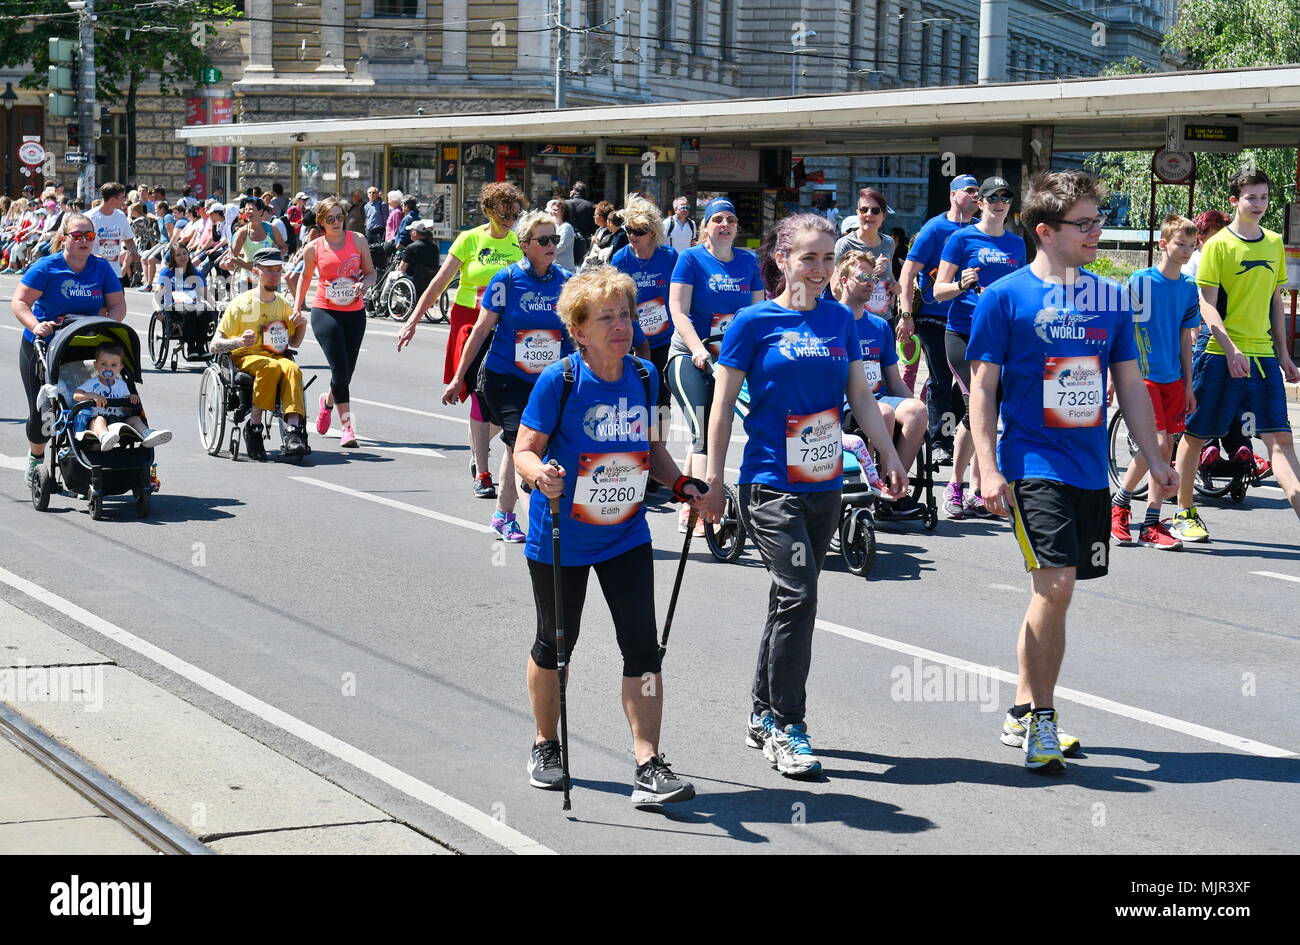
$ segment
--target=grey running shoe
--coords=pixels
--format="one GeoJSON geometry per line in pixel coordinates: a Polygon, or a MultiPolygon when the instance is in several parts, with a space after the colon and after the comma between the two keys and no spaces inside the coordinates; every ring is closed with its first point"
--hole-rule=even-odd
{"type": "Polygon", "coordinates": [[[560,790],[563,786],[563,775],[560,743],[554,740],[546,740],[532,746],[527,767],[531,786],[547,790],[560,790]]]}
{"type": "Polygon", "coordinates": [[[771,715],[758,716],[751,714],[747,727],[746,742],[747,748],[762,749],[766,741],[775,729],[775,721],[771,715]]]}
{"type": "Polygon", "coordinates": [[[819,776],[822,772],[822,764],[814,753],[804,723],[794,723],[786,726],[784,730],[775,729],[764,745],[764,756],[781,774],[794,778],[819,776]]]}
{"type": "Polygon", "coordinates": [[[1066,767],[1056,728],[1056,713],[1043,710],[1031,712],[1025,720],[1026,734],[1024,739],[1025,767],[1031,770],[1055,773],[1064,771],[1066,767]]]}
{"type": "Polygon", "coordinates": [[[950,519],[958,520],[966,517],[967,513],[962,483],[953,481],[945,488],[944,495],[943,509],[950,519]]]}
{"type": "Polygon", "coordinates": [[[631,801],[633,806],[639,809],[655,809],[666,803],[687,801],[695,798],[695,791],[691,783],[680,778],[672,771],[660,754],[652,757],[644,764],[637,766],[634,779],[631,801]]]}
{"type": "MultiPolygon", "coordinates": [[[[1030,715],[1029,713],[1019,718],[1008,712],[1004,720],[1000,740],[1005,745],[1016,748],[1023,748],[1030,715]]],[[[1069,757],[1077,754],[1082,747],[1079,738],[1065,732],[1058,727],[1056,734],[1063,755],[1069,757]]]]}

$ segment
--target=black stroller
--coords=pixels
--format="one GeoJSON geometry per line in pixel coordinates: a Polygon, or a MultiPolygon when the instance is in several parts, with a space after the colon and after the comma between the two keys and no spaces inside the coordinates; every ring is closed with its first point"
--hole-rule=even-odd
{"type": "MultiPolygon", "coordinates": [[[[132,438],[114,448],[101,453],[93,436],[82,442],[76,437],[78,416],[95,407],[93,401],[73,401],[73,392],[90,374],[82,369],[82,362],[92,360],[97,346],[108,342],[120,345],[124,351],[123,378],[134,395],[141,378],[139,337],[130,326],[102,316],[70,320],[49,339],[38,338],[35,343],[38,356],[35,369],[42,385],[39,403],[52,435],[32,483],[32,502],[37,511],[46,511],[53,493],[87,499],[93,519],[103,518],[105,496],[132,494],[140,517],[148,516],[152,492],[157,491],[153,449],[132,438]]],[[[125,398],[108,400],[108,406],[142,414],[140,406],[125,398]]]]}

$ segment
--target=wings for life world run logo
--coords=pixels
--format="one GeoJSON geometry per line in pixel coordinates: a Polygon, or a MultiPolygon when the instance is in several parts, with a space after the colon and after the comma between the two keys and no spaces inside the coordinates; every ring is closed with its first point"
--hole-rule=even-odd
{"type": "Polygon", "coordinates": [[[747,279],[729,275],[725,273],[710,273],[707,280],[707,287],[711,292],[720,293],[749,291],[747,279]]]}
{"type": "Polygon", "coordinates": [[[782,355],[792,361],[801,358],[810,358],[845,357],[845,350],[841,347],[827,343],[838,340],[834,338],[824,339],[811,333],[798,331],[788,331],[783,333],[777,344],[777,348],[782,355]]]}
{"type": "Polygon", "coordinates": [[[491,246],[486,246],[479,250],[477,257],[478,263],[482,266],[490,266],[503,267],[518,259],[513,255],[508,255],[491,246]]]}
{"type": "Polygon", "coordinates": [[[833,418],[816,421],[800,430],[799,439],[806,445],[815,446],[825,442],[827,438],[841,429],[839,421],[833,418]]]}
{"type": "Polygon", "coordinates": [[[517,306],[523,311],[531,313],[550,313],[554,311],[555,304],[558,296],[550,296],[531,291],[521,294],[517,306]]]}
{"type": "Polygon", "coordinates": [[[73,279],[65,279],[60,286],[60,293],[66,299],[95,299],[100,297],[100,290],[98,286],[88,285],[83,284],[73,279]]]}
{"type": "Polygon", "coordinates": [[[620,484],[624,483],[642,471],[640,466],[627,463],[608,462],[600,465],[591,471],[591,482],[596,485],[620,484]]]}
{"type": "Polygon", "coordinates": [[[639,441],[648,439],[649,418],[646,407],[642,405],[630,405],[625,399],[621,399],[615,404],[597,404],[588,408],[583,418],[583,431],[591,439],[599,442],[616,441],[639,441]]]}
{"type": "Polygon", "coordinates": [[[1010,255],[995,247],[981,247],[977,254],[977,259],[980,265],[1004,265],[1013,264],[1014,261],[1010,255]]]}
{"type": "Polygon", "coordinates": [[[1045,342],[1049,344],[1058,341],[1083,341],[1088,343],[1103,344],[1107,341],[1108,334],[1104,328],[1087,326],[1086,324],[1096,319],[1098,315],[1089,315],[1052,308],[1044,308],[1035,316],[1034,323],[1035,333],[1045,342]]]}
{"type": "Polygon", "coordinates": [[[1058,386],[1078,388],[1088,386],[1093,378],[1101,373],[1100,368],[1082,367],[1064,368],[1057,377],[1058,386]]]}

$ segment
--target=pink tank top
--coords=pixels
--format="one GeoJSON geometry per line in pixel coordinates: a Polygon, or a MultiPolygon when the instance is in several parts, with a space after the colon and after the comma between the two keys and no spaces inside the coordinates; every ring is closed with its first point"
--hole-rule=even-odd
{"type": "Polygon", "coordinates": [[[359,292],[363,274],[360,254],[355,244],[356,234],[350,230],[345,232],[345,246],[338,252],[330,247],[327,237],[319,237],[312,243],[317,275],[317,288],[312,306],[339,311],[355,311],[364,308],[363,297],[352,293],[359,292]]]}

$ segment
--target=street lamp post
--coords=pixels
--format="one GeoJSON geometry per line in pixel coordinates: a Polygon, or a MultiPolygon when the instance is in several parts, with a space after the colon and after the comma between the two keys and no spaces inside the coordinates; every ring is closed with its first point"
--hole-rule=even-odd
{"type": "Polygon", "coordinates": [[[4,93],[0,95],[0,99],[3,103],[5,114],[5,148],[4,169],[5,181],[4,194],[13,195],[13,162],[14,156],[13,109],[18,97],[13,88],[12,81],[7,81],[4,93]]]}
{"type": "Polygon", "coordinates": [[[96,152],[94,131],[96,102],[95,51],[95,0],[68,0],[67,6],[78,14],[81,55],[81,89],[78,97],[80,112],[79,123],[81,148],[86,157],[86,163],[82,165],[78,181],[78,195],[88,207],[91,202],[96,182],[96,152]]]}

